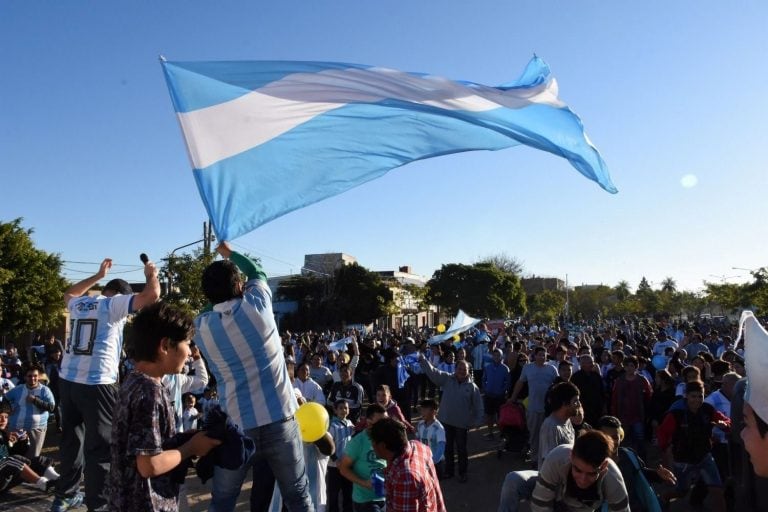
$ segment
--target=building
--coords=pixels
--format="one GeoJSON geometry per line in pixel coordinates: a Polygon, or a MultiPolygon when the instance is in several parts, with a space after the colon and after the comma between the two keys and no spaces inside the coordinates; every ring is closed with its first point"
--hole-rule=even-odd
{"type": "Polygon", "coordinates": [[[521,284],[527,295],[534,295],[542,292],[546,290],[559,291],[565,291],[566,283],[561,279],[553,277],[548,277],[533,276],[521,279],[521,284]]]}
{"type": "Polygon", "coordinates": [[[322,254],[306,254],[304,260],[304,265],[301,270],[302,275],[317,274],[329,276],[333,276],[336,270],[346,265],[357,263],[357,258],[343,253],[324,253],[322,254]]]}

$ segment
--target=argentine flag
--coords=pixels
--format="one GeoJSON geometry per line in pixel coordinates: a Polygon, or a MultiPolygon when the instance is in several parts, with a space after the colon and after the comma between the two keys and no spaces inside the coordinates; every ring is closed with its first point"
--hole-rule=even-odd
{"type": "Polygon", "coordinates": [[[232,240],[284,214],[338,194],[386,174],[389,170],[419,159],[472,150],[496,150],[522,144],[564,157],[582,174],[612,194],[616,191],[602,158],[585,133],[580,119],[557,96],[557,86],[545,61],[534,56],[518,81],[496,87],[377,67],[340,63],[273,61],[191,62],[161,62],[186,145],[197,185],[219,240],[232,240]]]}

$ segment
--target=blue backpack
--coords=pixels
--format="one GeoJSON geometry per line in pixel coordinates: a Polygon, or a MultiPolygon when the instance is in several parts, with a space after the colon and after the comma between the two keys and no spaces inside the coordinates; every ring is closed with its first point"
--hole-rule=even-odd
{"type": "MultiPolygon", "coordinates": [[[[658,498],[653,488],[646,478],[642,470],[638,459],[634,451],[626,448],[619,448],[620,452],[626,456],[632,464],[633,470],[632,474],[625,475],[625,484],[630,494],[628,497],[631,505],[636,505],[632,507],[632,512],[662,512],[662,508],[658,498]]],[[[601,512],[609,512],[608,505],[605,501],[600,508],[601,512]]]]}

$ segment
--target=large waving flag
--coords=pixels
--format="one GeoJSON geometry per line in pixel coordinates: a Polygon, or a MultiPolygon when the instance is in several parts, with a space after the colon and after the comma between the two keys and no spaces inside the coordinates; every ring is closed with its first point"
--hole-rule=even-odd
{"type": "Polygon", "coordinates": [[[601,157],[584,132],[580,118],[557,98],[557,86],[545,61],[534,56],[518,81],[497,87],[363,65],[337,63],[270,61],[234,62],[162,62],[170,93],[184,136],[198,188],[219,239],[230,240],[284,214],[345,191],[379,177],[394,168],[419,159],[472,150],[495,150],[523,144],[566,158],[579,172],[613,194],[616,190],[601,157]]]}

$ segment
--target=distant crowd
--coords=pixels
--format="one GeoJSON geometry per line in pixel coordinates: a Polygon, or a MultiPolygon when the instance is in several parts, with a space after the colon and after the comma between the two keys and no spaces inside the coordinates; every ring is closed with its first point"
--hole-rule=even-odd
{"type": "Polygon", "coordinates": [[[636,319],[551,326],[529,322],[481,323],[452,337],[437,337],[434,329],[277,332],[265,275],[257,263],[233,251],[225,241],[216,249],[225,258],[208,266],[200,283],[211,305],[195,319],[160,300],[156,269],[150,261],[145,265],[146,287],[135,295],[123,280],[112,279],[96,297],[84,294],[112,268],[107,258],[96,274],[72,286],[64,297],[73,322],[65,344],[51,335],[33,344],[22,358],[9,343],[2,358],[0,414],[0,493],[22,482],[55,493],[52,512],[87,506],[89,510],[177,510],[185,495],[185,479],[192,466],[202,481],[212,480],[211,511],[234,510],[248,471],[253,473],[250,510],[385,511],[445,511],[441,486],[453,481],[473,487],[467,441],[470,430],[481,428],[486,439],[521,457],[499,491],[499,512],[515,511],[526,500],[533,510],[661,510],[682,499],[717,510],[768,510],[766,471],[750,457],[752,422],[764,426],[749,404],[743,345],[735,325],[709,320],[669,322],[636,319]],[[296,415],[306,403],[318,403],[330,416],[327,431],[310,440],[296,415]],[[48,427],[61,431],[59,471],[41,452],[48,427]],[[123,345],[123,325],[133,313],[131,342],[123,345]]]}

